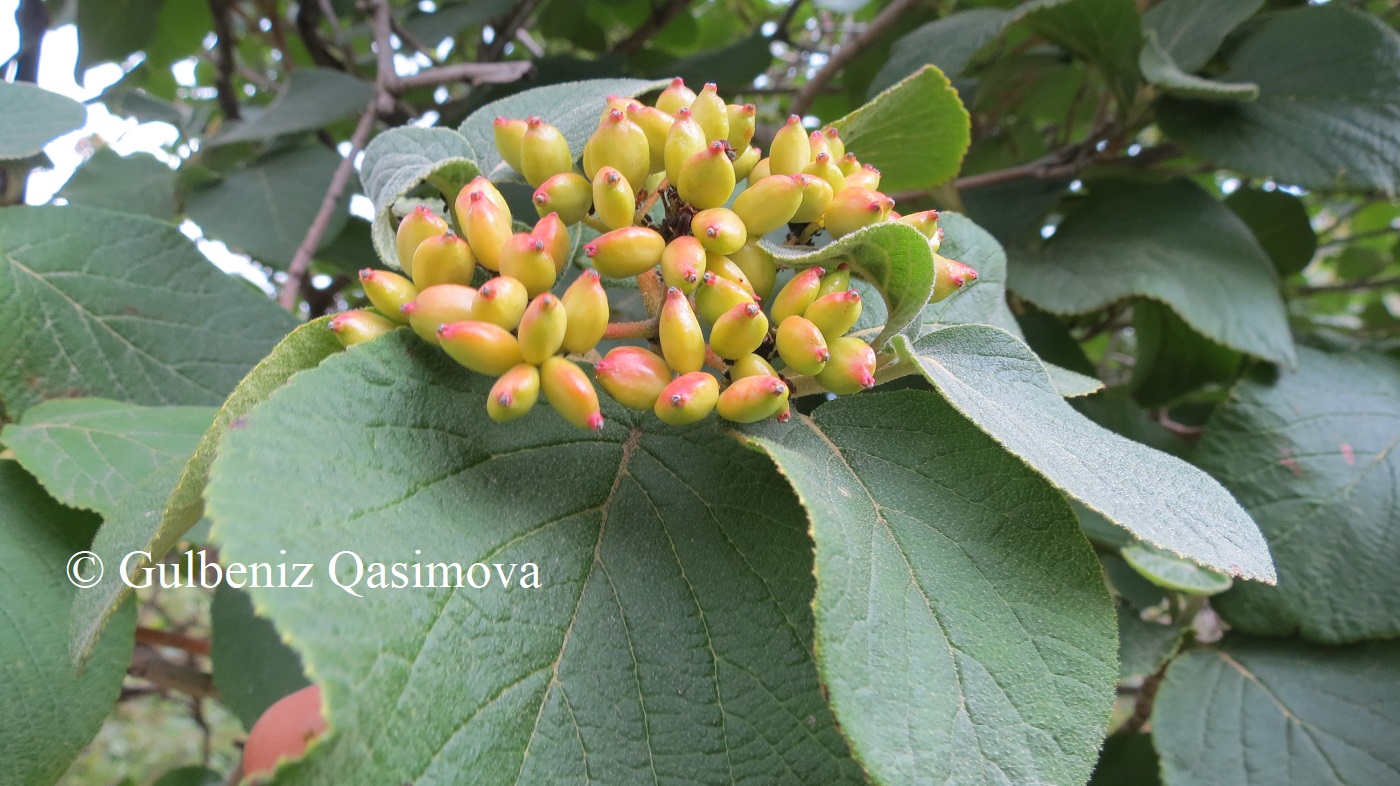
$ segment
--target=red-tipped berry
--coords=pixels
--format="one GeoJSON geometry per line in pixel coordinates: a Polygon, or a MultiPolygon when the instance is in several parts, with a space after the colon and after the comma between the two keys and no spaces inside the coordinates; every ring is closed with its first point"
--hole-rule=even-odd
{"type": "Polygon", "coordinates": [[[365,310],[351,310],[336,315],[328,323],[328,327],[345,348],[368,341],[396,328],[397,324],[379,315],[365,310]]]}
{"type": "Polygon", "coordinates": [[[692,156],[682,165],[676,185],[679,197],[698,210],[720,207],[728,201],[737,183],[733,165],[728,156],[724,142],[716,141],[700,152],[692,156]]]}
{"type": "Polygon", "coordinates": [[[517,233],[509,238],[503,246],[498,262],[501,275],[513,278],[521,282],[525,287],[527,296],[532,297],[553,287],[557,275],[555,262],[546,249],[544,241],[529,233],[517,233]]]}
{"type": "Polygon", "coordinates": [[[478,321],[464,321],[441,325],[437,332],[438,343],[451,358],[472,371],[491,376],[498,376],[524,361],[517,338],[508,331],[494,324],[478,321]]]}
{"type": "Polygon", "coordinates": [[[786,318],[780,323],[776,333],[775,345],[780,357],[788,367],[800,374],[815,375],[822,371],[831,356],[825,339],[818,327],[806,318],[794,315],[786,318]]]}
{"type": "Polygon", "coordinates": [[[709,343],[712,350],[722,358],[732,360],[754,352],[760,347],[768,335],[769,323],[761,308],[757,303],[752,303],[738,305],[721,315],[712,326],[709,343]]]}
{"type": "Polygon", "coordinates": [[[513,367],[500,376],[489,392],[487,402],[488,415],[493,421],[504,422],[514,420],[527,414],[537,402],[540,390],[540,374],[537,367],[528,363],[523,363],[513,367]]]}
{"type": "Polygon", "coordinates": [[[412,262],[414,253],[421,243],[431,237],[439,236],[449,231],[448,223],[425,206],[416,207],[400,221],[396,236],[396,249],[399,265],[407,276],[413,276],[412,262]]]}
{"type": "Polygon", "coordinates": [[[696,155],[706,150],[708,146],[704,131],[693,118],[689,109],[685,108],[675,113],[675,119],[667,135],[663,154],[664,170],[672,185],[678,185],[682,169],[687,162],[696,155]]]}
{"type": "Polygon", "coordinates": [[[861,296],[855,288],[842,292],[835,292],[818,297],[804,312],[804,316],[809,320],[829,339],[845,335],[859,321],[863,308],[861,296]]]}
{"type": "Polygon", "coordinates": [[[637,205],[635,191],[627,179],[617,169],[606,166],[598,170],[592,184],[594,209],[598,218],[609,229],[617,229],[632,225],[637,205]]]}
{"type": "Polygon", "coordinates": [[[669,242],[661,255],[660,266],[663,280],[667,286],[676,288],[686,294],[693,293],[697,288],[706,270],[707,253],[696,237],[688,235],[682,235],[669,242]]]}
{"type": "Polygon", "coordinates": [[[651,228],[630,226],[613,230],[600,236],[584,246],[584,251],[600,274],[612,278],[625,278],[637,276],[657,265],[666,246],[664,238],[651,228]]]}
{"type": "Polygon", "coordinates": [[[756,130],[756,106],[752,104],[731,104],[726,107],[728,119],[728,131],[726,138],[733,150],[744,150],[749,147],[756,130]]]}
{"type": "Polygon", "coordinates": [[[803,200],[803,181],[795,176],[773,175],[752,183],[735,199],[733,210],[742,220],[749,236],[757,238],[786,225],[795,215],[803,200]]]}
{"type": "Polygon", "coordinates": [[[691,424],[704,419],[714,410],[719,397],[719,387],[716,378],[704,372],[696,371],[679,376],[663,389],[653,409],[658,418],[667,424],[679,426],[691,424]]]}
{"type": "Polygon", "coordinates": [[[862,340],[854,337],[839,337],[830,341],[828,346],[831,356],[825,367],[816,377],[816,381],[828,391],[841,395],[854,394],[875,386],[874,372],[876,361],[874,350],[862,340]]]}
{"type": "Polygon", "coordinates": [[[652,409],[664,388],[670,383],[672,376],[671,370],[663,358],[648,350],[639,347],[623,346],[613,349],[594,366],[594,376],[598,382],[611,397],[628,408],[641,411],[652,409]]]}
{"type": "Polygon", "coordinates": [[[550,213],[541,218],[532,229],[531,234],[544,243],[545,250],[554,262],[556,275],[560,275],[568,265],[572,252],[572,239],[564,222],[556,213],[550,213]]]}
{"type": "Polygon", "coordinates": [[[697,212],[691,222],[692,233],[709,252],[722,255],[728,255],[738,251],[748,239],[747,231],[742,220],[733,211],[726,208],[718,207],[697,212]]]}
{"type": "Polygon", "coordinates": [[[706,83],[690,106],[692,114],[705,133],[708,142],[723,141],[729,134],[729,123],[727,106],[717,92],[715,83],[706,83]]]}
{"type": "MultiPolygon", "coordinates": [[[[650,156],[648,139],[641,127],[629,120],[623,111],[614,109],[609,112],[589,139],[584,152],[584,173],[596,181],[599,172],[605,167],[611,167],[621,173],[626,182],[639,187],[644,184],[650,171],[650,156]]],[[[597,196],[595,191],[595,210],[597,196]]]]}
{"type": "Polygon", "coordinates": [[[663,355],[668,365],[677,372],[683,374],[700,370],[704,363],[705,355],[705,343],[704,336],[695,314],[686,297],[679,289],[672,287],[667,290],[667,294],[659,315],[658,335],[663,355]]]}
{"type": "Polygon", "coordinates": [[[464,190],[456,202],[458,222],[479,263],[493,271],[498,271],[500,252],[508,238],[513,234],[511,214],[500,209],[492,199],[482,190],[464,190]]]}
{"type": "Polygon", "coordinates": [[[798,273],[780,290],[773,300],[771,311],[772,319],[780,325],[789,316],[802,315],[817,297],[825,271],[822,267],[812,267],[798,273]]]}
{"type": "Polygon", "coordinates": [[[435,346],[438,342],[436,334],[438,327],[445,323],[473,320],[472,311],[477,291],[471,287],[452,284],[441,284],[421,290],[415,299],[401,307],[401,312],[408,316],[410,326],[419,337],[435,346]]]}
{"type": "Polygon", "coordinates": [[[742,269],[727,256],[707,252],[706,270],[715,274],[738,285],[753,295],[757,294],[752,284],[742,269]]]}
{"type": "Polygon", "coordinates": [[[547,401],[566,421],[579,428],[591,431],[598,431],[604,426],[596,390],[584,371],[576,364],[560,356],[555,356],[546,360],[540,368],[541,387],[547,401]]]}
{"type": "Polygon", "coordinates": [[[751,376],[736,380],[718,397],[717,410],[721,418],[740,423],[752,423],[778,415],[788,407],[789,390],[785,382],[777,377],[751,376]]]}
{"type": "Polygon", "coordinates": [[[527,129],[527,124],[524,120],[507,118],[498,116],[493,120],[493,135],[495,144],[501,157],[512,169],[523,174],[521,157],[522,141],[527,129]]]}
{"type": "Polygon", "coordinates": [[[833,198],[835,193],[830,184],[824,179],[811,175],[800,175],[802,187],[802,199],[798,209],[794,214],[791,220],[795,223],[806,224],[820,220],[833,198]]]}
{"type": "Polygon", "coordinates": [[[561,299],[568,316],[563,343],[564,350],[573,354],[582,354],[593,349],[603,337],[610,317],[610,312],[606,293],[601,285],[598,272],[594,270],[584,270],[566,290],[561,299]]]}
{"type": "Polygon", "coordinates": [[[777,132],[769,149],[769,164],[772,174],[797,175],[812,160],[812,154],[809,137],[798,115],[791,115],[785,125],[777,132]]]}
{"type": "Polygon", "coordinates": [[[523,137],[520,156],[522,167],[521,173],[532,186],[538,187],[553,175],[572,170],[573,160],[566,139],[558,129],[536,116],[532,116],[527,121],[527,129],[523,137]]]}
{"type": "Polygon", "coordinates": [[[401,313],[401,307],[415,298],[418,294],[418,289],[411,281],[403,276],[389,271],[366,268],[359,271],[359,278],[366,295],[378,311],[385,317],[400,324],[408,324],[408,317],[401,313]]]}
{"type": "Polygon", "coordinates": [[[674,116],[679,109],[690,107],[697,95],[685,85],[683,78],[677,77],[672,80],[670,84],[658,97],[655,107],[669,116],[674,116]]]}
{"type": "Polygon", "coordinates": [[[543,182],[533,195],[532,200],[538,213],[542,217],[552,212],[557,213],[566,225],[573,225],[582,221],[592,207],[592,186],[584,176],[575,172],[565,172],[557,174],[543,182]]]}
{"type": "Polygon", "coordinates": [[[489,280],[480,287],[472,306],[473,320],[487,322],[498,326],[508,331],[513,330],[518,326],[529,301],[529,294],[523,283],[513,277],[501,275],[489,280]]]}
{"type": "Polygon", "coordinates": [[[943,300],[950,296],[966,285],[977,279],[978,275],[975,269],[958,261],[934,254],[936,273],[936,280],[934,292],[930,302],[935,303],[943,300]]]}
{"type": "Polygon", "coordinates": [[[713,324],[722,315],[737,305],[755,302],[754,296],[742,287],[726,279],[721,278],[712,272],[707,271],[702,278],[701,285],[695,292],[696,313],[706,324],[713,324]]]}
{"type": "Polygon", "coordinates": [[[864,227],[884,221],[888,212],[893,206],[893,201],[885,195],[858,187],[851,187],[838,192],[824,213],[824,225],[833,238],[839,238],[864,227]]]}
{"type": "Polygon", "coordinates": [[[412,268],[412,277],[415,285],[421,289],[441,284],[457,284],[465,286],[472,283],[476,265],[474,254],[467,242],[449,230],[444,234],[426,239],[418,247],[414,254],[412,268]]]}
{"type": "Polygon", "coordinates": [[[560,351],[567,328],[567,313],[559,299],[546,291],[533,299],[522,317],[517,333],[522,355],[527,363],[539,365],[560,351]]]}

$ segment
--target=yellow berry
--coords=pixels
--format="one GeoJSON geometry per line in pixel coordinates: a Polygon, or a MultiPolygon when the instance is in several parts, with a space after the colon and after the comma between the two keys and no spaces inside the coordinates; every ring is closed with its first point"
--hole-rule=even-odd
{"type": "Polygon", "coordinates": [[[603,275],[612,278],[625,278],[639,275],[658,264],[666,244],[664,238],[655,230],[645,227],[623,227],[603,234],[584,246],[584,252],[591,260],[595,269],[603,275]]]}
{"type": "Polygon", "coordinates": [[[561,299],[568,317],[562,347],[569,353],[582,354],[592,350],[604,336],[610,316],[607,294],[601,285],[598,272],[587,268],[566,290],[561,299]]]}
{"type": "Polygon", "coordinates": [[[592,207],[592,186],[584,176],[575,172],[562,172],[544,181],[533,194],[532,201],[541,217],[552,212],[557,213],[566,225],[573,225],[582,221],[592,207]]]}
{"type": "Polygon", "coordinates": [[[791,115],[786,123],[776,134],[769,150],[769,161],[772,174],[783,174],[787,175],[798,174],[812,159],[809,137],[802,125],[801,119],[796,115],[791,115]]]}
{"type": "Polygon", "coordinates": [[[704,363],[705,355],[705,343],[702,330],[686,297],[679,289],[673,287],[668,289],[665,301],[659,315],[658,335],[663,356],[670,367],[682,374],[700,370],[704,363]]]}
{"type": "Polygon", "coordinates": [[[478,321],[464,321],[444,324],[438,328],[437,335],[439,344],[453,360],[475,372],[491,376],[499,376],[523,361],[518,339],[507,330],[491,323],[478,321]]]}
{"type": "Polygon", "coordinates": [[[680,198],[698,210],[720,207],[728,201],[736,184],[735,172],[723,142],[717,141],[712,143],[704,150],[694,155],[681,167],[676,185],[680,198]]]}
{"type": "Polygon", "coordinates": [[[364,292],[376,309],[386,318],[400,324],[408,324],[408,316],[401,312],[401,307],[418,296],[418,289],[409,279],[390,271],[365,268],[358,273],[364,292]]]}
{"type": "Polygon", "coordinates": [[[439,236],[449,231],[448,222],[434,214],[428,207],[420,205],[402,219],[397,230],[396,239],[396,251],[399,265],[407,276],[413,276],[412,258],[419,245],[428,238],[439,236]]]}
{"type": "Polygon", "coordinates": [[[709,252],[725,255],[738,251],[748,239],[747,232],[742,220],[733,211],[726,208],[718,207],[699,211],[693,218],[691,224],[691,232],[709,252]]]}
{"type": "Polygon", "coordinates": [[[801,206],[803,196],[803,182],[800,178],[784,175],[772,175],[750,184],[735,200],[733,210],[742,220],[749,236],[760,237],[788,224],[801,206]]]}
{"type": "Polygon", "coordinates": [[[697,422],[708,416],[714,409],[719,397],[718,381],[706,372],[697,371],[681,375],[666,386],[658,398],[654,407],[654,412],[660,420],[671,425],[681,426],[697,422]]]}
{"type": "Polygon", "coordinates": [[[412,273],[414,284],[421,289],[441,284],[471,285],[476,266],[475,258],[467,242],[449,230],[441,235],[429,238],[419,245],[413,256],[412,273]]]}
{"type": "Polygon", "coordinates": [[[751,376],[736,380],[718,397],[717,410],[721,418],[740,423],[751,423],[777,416],[788,408],[789,390],[785,382],[777,377],[751,376]]]}
{"type": "Polygon", "coordinates": [[[528,413],[537,402],[540,390],[540,374],[537,367],[528,363],[522,363],[513,367],[501,375],[488,393],[487,404],[488,416],[494,421],[505,422],[519,418],[528,413]]]}
{"type": "Polygon", "coordinates": [[[513,277],[501,275],[487,281],[479,289],[472,307],[472,319],[476,321],[484,321],[498,326],[507,331],[516,329],[528,304],[529,296],[525,285],[513,277]]]}
{"type": "Polygon", "coordinates": [[[560,356],[555,356],[545,360],[540,369],[541,387],[547,401],[566,421],[579,428],[591,431],[598,431],[604,426],[596,391],[585,373],[578,365],[560,356]]]}
{"type": "Polygon", "coordinates": [[[454,284],[441,284],[422,289],[414,300],[403,305],[400,310],[408,316],[410,326],[419,337],[431,344],[437,345],[436,331],[438,327],[449,322],[468,321],[472,319],[472,308],[478,292],[471,287],[454,284]]]}

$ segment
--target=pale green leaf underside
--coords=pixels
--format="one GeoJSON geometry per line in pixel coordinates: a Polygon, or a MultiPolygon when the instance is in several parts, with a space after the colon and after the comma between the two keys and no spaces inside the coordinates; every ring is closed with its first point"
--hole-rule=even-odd
{"type": "Polygon", "coordinates": [[[435,128],[399,127],[378,135],[366,149],[359,175],[365,192],[373,203],[375,212],[372,233],[376,252],[387,265],[401,268],[395,244],[396,224],[394,210],[395,203],[420,185],[431,181],[451,192],[444,195],[449,209],[458,191],[479,173],[474,161],[475,151],[461,135],[449,129],[435,128]]]}
{"type": "Polygon", "coordinates": [[[901,336],[893,342],[902,362],[917,363],[921,372],[960,412],[1063,491],[1141,539],[1218,571],[1271,583],[1276,579],[1267,546],[1255,523],[1222,486],[1206,474],[1173,457],[1117,435],[1097,425],[1072,409],[1050,383],[1038,358],[1016,338],[991,326],[949,326],[912,342],[901,336]]]}
{"type": "Polygon", "coordinates": [[[866,104],[831,124],[838,129],[847,150],[855,153],[863,163],[870,164],[881,170],[881,188],[885,193],[936,186],[954,177],[970,144],[970,118],[957,93],[945,75],[934,66],[925,66],[873,98],[866,104]]]}
{"type": "Polygon", "coordinates": [[[320,67],[301,67],[292,72],[285,87],[272,104],[250,119],[232,124],[227,130],[208,140],[207,145],[214,146],[241,141],[274,139],[278,135],[314,130],[358,112],[363,112],[374,93],[374,85],[343,72],[320,67]]]}
{"type": "Polygon", "coordinates": [[[796,490],[811,519],[816,549],[816,645],[822,677],[844,735],[874,781],[882,783],[1082,783],[1089,776],[1106,724],[1116,676],[1114,619],[1097,562],[1062,496],[934,394],[917,390],[839,398],[786,426],[770,425],[749,430],[748,441],[772,457],[796,490]]]}
{"type": "Polygon", "coordinates": [[[1165,93],[1176,97],[1209,101],[1234,101],[1245,102],[1255,100],[1259,94],[1259,85],[1251,83],[1228,83],[1205,78],[1188,73],[1175,63],[1157,40],[1155,33],[1149,30],[1145,36],[1142,52],[1139,57],[1139,66],[1146,81],[1158,87],[1165,93]]]}
{"type": "Polygon", "coordinates": [[[80,128],[85,123],[86,109],[77,101],[27,83],[13,83],[0,81],[0,161],[24,159],[39,153],[47,143],[60,136],[80,128]]]}
{"type": "Polygon", "coordinates": [[[243,562],[277,559],[277,549],[321,566],[349,544],[367,560],[539,563],[541,588],[409,589],[350,596],[319,575],[313,590],[253,589],[254,607],[274,621],[301,655],[309,677],[323,688],[332,735],[282,780],[299,784],[432,783],[841,783],[861,780],[821,696],[811,652],[811,547],[802,510],[770,464],[705,423],[682,431],[606,405],[607,426],[597,435],[575,430],[542,404],[527,421],[496,425],[485,417],[484,396],[491,380],[466,372],[404,331],[355,348],[290,381],[223,438],[206,495],[222,557],[243,562]]]}
{"type": "Polygon", "coordinates": [[[1229,589],[1233,581],[1229,577],[1213,572],[1166,552],[1138,543],[1123,548],[1121,553],[1125,561],[1139,573],[1156,585],[1188,594],[1204,596],[1214,595],[1229,589]]]}

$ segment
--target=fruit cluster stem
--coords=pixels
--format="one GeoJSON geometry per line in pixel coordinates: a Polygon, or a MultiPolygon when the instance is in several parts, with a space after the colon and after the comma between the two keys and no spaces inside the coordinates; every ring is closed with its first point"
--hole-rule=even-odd
{"type": "Polygon", "coordinates": [[[666,297],[666,287],[659,275],[654,271],[647,271],[637,276],[636,278],[642,297],[643,303],[649,315],[654,318],[659,314],[666,297]]]}
{"type": "Polygon", "coordinates": [[[659,320],[653,317],[645,320],[609,323],[605,330],[603,338],[607,340],[634,339],[655,339],[659,334],[659,320]]]}

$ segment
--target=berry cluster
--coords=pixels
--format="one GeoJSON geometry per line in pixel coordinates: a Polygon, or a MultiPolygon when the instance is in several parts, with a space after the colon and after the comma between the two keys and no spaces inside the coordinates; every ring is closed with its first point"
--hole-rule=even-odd
{"type": "MultiPolygon", "coordinates": [[[[511,212],[498,190],[483,177],[473,181],[456,196],[451,217],[456,229],[424,206],[410,211],[397,228],[397,252],[406,275],[368,269],[360,273],[365,292],[377,311],[346,311],[330,323],[347,347],[404,324],[472,371],[498,377],[486,403],[490,417],[501,422],[523,416],[542,394],[555,410],[577,427],[597,430],[603,421],[594,384],[573,357],[592,362],[596,382],[616,401],[675,425],[697,422],[713,412],[741,423],[789,416],[790,377],[801,374],[833,394],[852,394],[875,385],[876,353],[863,339],[846,335],[860,319],[862,303],[848,264],[799,271],[774,295],[780,267],[758,239],[786,226],[789,244],[807,244],[823,229],[835,239],[875,223],[897,219],[920,230],[936,253],[942,238],[936,210],[899,216],[891,198],[878,191],[880,172],[847,151],[835,127],[808,133],[793,115],[774,138],[767,158],[754,145],[755,106],[726,104],[710,83],[697,95],[676,78],[652,106],[612,96],[582,152],[582,174],[561,131],[539,118],[494,120],[495,141],[502,158],[536,188],[532,199],[540,218],[531,231],[514,233],[511,212]],[[610,324],[609,301],[599,278],[636,278],[650,317],[639,322],[610,324]],[[572,256],[568,227],[583,222],[602,233],[583,247],[591,265],[558,297],[551,292],[572,256]],[[650,347],[618,346],[599,359],[594,347],[604,339],[648,339],[650,347]],[[497,275],[473,289],[477,264],[497,275]]],[[[940,257],[936,301],[977,276],[970,267],[940,257]]]]}

